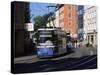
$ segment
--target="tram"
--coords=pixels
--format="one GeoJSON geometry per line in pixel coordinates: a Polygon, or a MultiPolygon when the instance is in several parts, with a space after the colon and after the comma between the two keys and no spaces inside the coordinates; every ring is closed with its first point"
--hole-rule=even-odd
{"type": "Polygon", "coordinates": [[[48,57],[52,57],[58,55],[66,53],[67,51],[66,44],[67,46],[66,34],[67,33],[58,28],[39,28],[38,30],[38,34],[37,49],[37,56],[40,58],[48,57]]]}

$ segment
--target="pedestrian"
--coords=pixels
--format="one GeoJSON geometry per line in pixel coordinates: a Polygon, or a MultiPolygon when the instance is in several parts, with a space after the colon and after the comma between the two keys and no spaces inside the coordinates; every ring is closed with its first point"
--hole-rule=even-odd
{"type": "Polygon", "coordinates": [[[77,46],[79,49],[79,42],[77,42],[77,46]]]}

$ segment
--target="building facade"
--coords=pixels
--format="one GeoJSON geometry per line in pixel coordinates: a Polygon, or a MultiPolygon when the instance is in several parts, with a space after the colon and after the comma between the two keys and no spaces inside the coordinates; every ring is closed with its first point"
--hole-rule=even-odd
{"type": "Polygon", "coordinates": [[[29,22],[29,3],[28,2],[24,2],[16,1],[18,2],[15,1],[11,3],[11,8],[12,6],[11,11],[11,15],[12,25],[13,29],[12,27],[13,37],[14,41],[13,39],[14,49],[13,47],[14,53],[14,57],[16,57],[24,55],[25,51],[25,46],[24,48],[25,40],[25,23],[29,22]]]}
{"type": "Polygon", "coordinates": [[[97,26],[97,7],[93,6],[85,6],[84,9],[84,39],[85,43],[89,43],[93,45],[94,46],[98,45],[97,44],[97,29],[98,31],[97,26]]]}
{"type": "Polygon", "coordinates": [[[76,9],[75,5],[63,4],[65,5],[59,5],[58,9],[59,11],[59,27],[62,27],[60,28],[68,33],[71,33],[69,34],[73,37],[75,37],[76,31],[76,9]]]}
{"type": "Polygon", "coordinates": [[[55,27],[60,27],[59,22],[59,10],[56,10],[55,13],[55,27]]]}
{"type": "Polygon", "coordinates": [[[76,8],[76,12],[77,16],[76,19],[77,23],[76,28],[77,29],[78,41],[81,42],[84,40],[83,35],[84,37],[83,24],[84,21],[83,20],[84,15],[83,17],[84,13],[83,14],[84,10],[84,6],[82,5],[77,5],[76,8]]]}
{"type": "Polygon", "coordinates": [[[48,18],[48,23],[47,21],[46,27],[52,27],[50,28],[58,27],[58,24],[55,23],[57,23],[57,19],[59,18],[55,18],[55,14],[53,12],[48,18]]]}

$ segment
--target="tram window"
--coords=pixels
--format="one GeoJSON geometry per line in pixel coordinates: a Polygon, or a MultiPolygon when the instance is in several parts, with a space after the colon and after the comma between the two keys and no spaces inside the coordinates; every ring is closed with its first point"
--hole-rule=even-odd
{"type": "Polygon", "coordinates": [[[49,40],[52,41],[52,38],[50,37],[40,37],[39,41],[40,43],[44,43],[49,40]]]}
{"type": "Polygon", "coordinates": [[[58,36],[58,43],[59,45],[62,44],[62,37],[58,36]]]}
{"type": "Polygon", "coordinates": [[[57,35],[53,35],[53,38],[52,39],[54,44],[57,45],[58,43],[58,41],[57,43],[58,39],[57,35]]]}

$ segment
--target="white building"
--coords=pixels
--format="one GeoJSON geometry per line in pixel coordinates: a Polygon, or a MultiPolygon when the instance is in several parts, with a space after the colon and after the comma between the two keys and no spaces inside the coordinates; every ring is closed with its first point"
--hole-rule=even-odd
{"type": "Polygon", "coordinates": [[[97,45],[97,7],[93,6],[84,6],[84,39],[85,43],[92,43],[93,46],[97,45]]]}
{"type": "Polygon", "coordinates": [[[56,10],[55,15],[55,27],[60,27],[59,22],[59,10],[56,10]]]}
{"type": "Polygon", "coordinates": [[[46,25],[48,27],[57,27],[55,26],[56,20],[54,18],[53,22],[51,19],[46,25]]]}
{"type": "MultiPolygon", "coordinates": [[[[54,20],[47,23],[47,27],[53,27],[53,22],[55,27],[60,27],[59,22],[59,10],[56,10],[55,13],[55,19],[54,20]]],[[[50,19],[50,18],[49,17],[49,19],[50,19]]]]}

